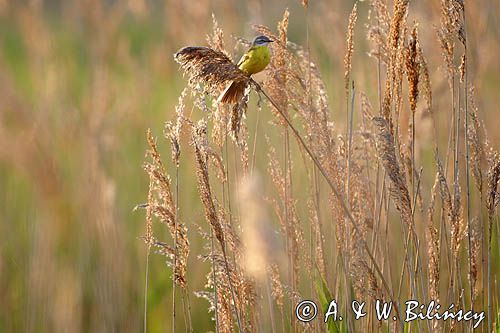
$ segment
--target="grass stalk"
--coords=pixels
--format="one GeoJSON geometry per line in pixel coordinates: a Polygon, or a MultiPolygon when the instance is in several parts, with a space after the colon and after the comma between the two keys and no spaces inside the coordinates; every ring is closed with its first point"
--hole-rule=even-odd
{"type": "Polygon", "coordinates": [[[257,109],[256,121],[255,128],[255,132],[253,140],[252,151],[252,157],[250,170],[250,174],[252,177],[254,171],[256,156],[256,152],[258,133],[260,121],[261,108],[260,105],[257,109]]]}
{"type": "Polygon", "coordinates": [[[214,311],[215,317],[216,333],[220,332],[219,328],[218,307],[218,296],[216,271],[215,256],[215,250],[214,237],[212,228],[210,228],[211,253],[212,267],[212,276],[214,288],[214,305],[215,309],[214,311]]]}
{"type": "MultiPolygon", "coordinates": [[[[350,194],[350,188],[351,166],[352,148],[353,126],[354,106],[355,96],[355,92],[354,81],[352,81],[351,90],[351,101],[347,108],[347,135],[346,137],[348,141],[347,145],[346,172],[346,198],[348,207],[350,208],[350,202],[349,204],[350,194]]],[[[348,272],[350,269],[350,247],[349,242],[350,234],[350,224],[346,222],[346,238],[345,261],[346,261],[344,267],[347,271],[345,272],[346,280],[346,284],[345,288],[346,292],[346,307],[348,307],[350,303],[351,305],[350,288],[351,283],[348,272]]],[[[349,315],[349,319],[348,323],[351,329],[354,330],[354,324],[353,317],[349,315]]]]}
{"type": "Polygon", "coordinates": [[[271,332],[274,333],[276,332],[276,326],[273,308],[273,302],[271,292],[269,277],[269,274],[266,274],[266,280],[265,284],[266,288],[266,294],[268,303],[269,311],[269,316],[271,323],[271,332]]]}
{"type": "Polygon", "coordinates": [[[147,311],[148,291],[149,270],[149,267],[150,247],[148,244],[147,248],[146,261],[145,276],[144,297],[144,313],[143,332],[146,333],[147,331],[147,311]]]}
{"type": "Polygon", "coordinates": [[[182,301],[185,317],[185,324],[187,332],[192,333],[193,331],[193,327],[191,315],[191,308],[189,296],[189,287],[190,286],[186,285],[186,290],[183,291],[182,297],[182,301]]]}
{"type": "MultiPolygon", "coordinates": [[[[290,200],[289,198],[291,186],[289,186],[289,176],[292,176],[289,172],[290,155],[289,146],[289,137],[287,127],[284,127],[283,132],[283,136],[285,137],[283,151],[284,159],[284,204],[285,224],[289,230],[290,226],[289,205],[290,200]]],[[[294,251],[297,251],[294,248],[294,241],[289,242],[290,246],[287,250],[289,261],[289,272],[290,284],[294,293],[297,287],[296,285],[295,268],[296,263],[294,261],[294,251]]],[[[291,320],[292,331],[295,332],[296,330],[296,325],[295,320],[291,320]]],[[[290,304],[291,307],[290,311],[293,312],[293,304],[290,304]]],[[[291,233],[294,234],[293,227],[291,233]]],[[[286,233],[290,234],[290,230],[286,233]]],[[[287,234],[287,238],[289,237],[287,234]]]]}
{"type": "MultiPolygon", "coordinates": [[[[468,237],[468,246],[469,258],[472,258],[472,238],[471,215],[471,205],[470,182],[470,169],[469,165],[470,161],[470,152],[469,141],[467,138],[469,131],[468,92],[468,63],[466,25],[465,7],[463,13],[464,37],[464,88],[464,111],[465,131],[464,135],[465,151],[466,192],[467,219],[468,237]]],[[[474,309],[474,283],[472,275],[472,260],[469,260],[469,277],[470,289],[471,311],[474,309]]]]}
{"type": "Polygon", "coordinates": [[[177,228],[179,209],[179,167],[177,164],[176,168],[175,185],[175,198],[176,196],[175,209],[176,209],[174,223],[174,251],[173,268],[174,274],[173,272],[172,293],[172,332],[175,333],[176,311],[176,281],[175,281],[177,265],[177,253],[178,241],[177,239],[178,235],[177,228]]]}
{"type": "Polygon", "coordinates": [[[492,298],[491,291],[492,287],[491,270],[492,245],[493,222],[492,216],[489,216],[488,223],[488,237],[487,268],[487,306],[488,328],[488,332],[492,332],[492,298]]]}

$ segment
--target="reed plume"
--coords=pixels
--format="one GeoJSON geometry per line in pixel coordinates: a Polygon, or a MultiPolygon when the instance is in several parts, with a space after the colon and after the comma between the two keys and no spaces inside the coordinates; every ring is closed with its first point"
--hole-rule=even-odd
{"type": "Polygon", "coordinates": [[[177,285],[185,290],[187,283],[186,272],[187,274],[187,262],[189,254],[189,241],[187,235],[187,228],[177,217],[177,207],[171,189],[171,182],[169,177],[163,164],[154,139],[150,130],[148,130],[147,137],[149,148],[147,155],[151,160],[144,163],[143,167],[150,177],[150,190],[148,196],[148,202],[144,205],[147,212],[146,235],[144,238],[148,246],[153,246],[157,248],[158,252],[168,257],[172,261],[168,264],[173,266],[173,278],[177,285]],[[172,238],[176,240],[174,247],[163,241],[159,241],[152,233],[152,216],[154,216],[167,226],[172,238]]]}
{"type": "Polygon", "coordinates": [[[175,60],[179,63],[185,72],[189,77],[189,83],[192,88],[198,90],[200,82],[205,85],[203,89],[214,96],[218,96],[222,88],[231,82],[237,82],[245,85],[249,83],[249,77],[236,66],[224,52],[212,49],[208,47],[196,46],[191,46],[180,49],[174,56],[175,60]]]}
{"type": "Polygon", "coordinates": [[[395,202],[397,209],[400,211],[402,220],[412,231],[414,227],[413,223],[411,203],[405,177],[397,160],[394,145],[394,139],[390,132],[389,126],[386,120],[380,117],[374,117],[373,121],[378,130],[376,141],[377,149],[381,162],[384,166],[391,181],[391,186],[390,193],[395,202]]]}

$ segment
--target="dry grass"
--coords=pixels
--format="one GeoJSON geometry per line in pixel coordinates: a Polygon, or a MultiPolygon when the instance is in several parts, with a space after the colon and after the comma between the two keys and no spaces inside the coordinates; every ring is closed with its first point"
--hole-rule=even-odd
{"type": "Polygon", "coordinates": [[[472,332],[470,323],[462,321],[404,321],[406,300],[437,301],[446,309],[452,302],[462,308],[486,312],[479,331],[499,331],[499,244],[500,165],[496,108],[498,104],[499,4],[494,1],[427,0],[313,1],[276,1],[271,7],[257,1],[123,1],[17,2],[0,0],[0,184],[0,213],[2,237],[0,259],[0,331],[111,332],[115,331],[230,332],[472,332]],[[246,48],[254,32],[273,38],[271,63],[264,72],[249,78],[233,63],[246,48]],[[325,324],[322,315],[306,324],[295,320],[295,306],[302,299],[312,299],[323,313],[330,299],[336,299],[344,321],[325,324]],[[375,298],[394,302],[394,320],[380,321],[375,317],[375,298]],[[234,80],[244,88],[234,104],[217,101],[222,91],[234,80]],[[351,300],[366,301],[367,316],[357,321],[349,310],[351,300]]]}
{"type": "MultiPolygon", "coordinates": [[[[276,34],[265,26],[256,26],[257,31],[278,41],[272,46],[273,56],[263,85],[246,80],[268,103],[275,116],[271,127],[278,131],[284,144],[282,151],[269,139],[267,176],[273,185],[275,194],[261,194],[268,198],[257,205],[252,193],[264,190],[248,180],[244,161],[234,161],[232,179],[210,180],[208,158],[211,147],[227,147],[228,126],[220,106],[203,103],[201,108],[215,115],[213,127],[216,134],[211,144],[207,132],[211,128],[205,119],[192,128],[200,195],[211,230],[218,242],[217,248],[211,247],[212,269],[208,285],[215,293],[204,294],[211,300],[218,331],[259,331],[264,327],[272,327],[272,331],[286,330],[299,331],[303,324],[290,317],[297,299],[316,298],[328,294],[337,299],[364,299],[372,306],[375,299],[382,298],[404,303],[404,299],[434,300],[444,304],[452,302],[481,309],[488,303],[485,293],[495,286],[478,289],[478,275],[486,273],[478,258],[485,244],[480,241],[483,227],[479,219],[467,217],[489,211],[490,234],[497,199],[498,165],[494,152],[489,154],[489,172],[481,161],[483,152],[477,109],[473,104],[471,115],[460,116],[462,99],[454,94],[456,87],[461,86],[467,91],[465,57],[455,66],[455,38],[466,46],[465,23],[461,18],[464,8],[461,2],[443,0],[441,8],[441,26],[438,35],[452,96],[452,139],[444,156],[434,143],[436,177],[433,184],[423,183],[423,176],[434,171],[421,166],[419,137],[416,132],[421,95],[425,103],[424,110],[434,118],[431,78],[416,23],[412,29],[407,26],[409,12],[408,1],[395,1],[392,16],[383,1],[371,1],[377,19],[369,28],[369,38],[376,46],[370,54],[378,60],[379,71],[386,67],[385,83],[379,77],[380,116],[373,116],[368,98],[363,94],[363,120],[358,131],[354,125],[355,104],[347,108],[348,129],[345,137],[339,136],[333,124],[323,81],[317,67],[304,49],[288,41],[289,14],[286,10],[276,34]],[[283,239],[283,252],[289,259],[279,262],[268,252],[269,244],[261,234],[268,226],[262,225],[256,230],[258,220],[264,218],[265,202],[272,208],[279,223],[275,226],[283,239]],[[479,193],[483,192],[482,175],[488,173],[486,204],[472,205],[469,199],[471,190],[459,171],[460,139],[467,143],[466,169],[471,167],[479,193]],[[244,201],[239,204],[239,211],[219,212],[215,203],[222,199],[210,188],[219,182],[244,189],[244,201]],[[228,245],[225,216],[231,215],[230,231],[241,227],[243,252],[253,249],[243,262],[239,261],[242,249],[228,245]],[[254,276],[252,300],[267,299],[266,306],[259,309],[250,305],[256,301],[244,302],[248,292],[243,283],[250,276],[254,276]],[[453,183],[449,184],[447,177],[448,171],[439,160],[454,155],[453,183]],[[465,136],[458,129],[470,116],[473,121],[465,136]],[[309,214],[310,226],[303,222],[299,210],[305,205],[309,214]],[[391,256],[393,246],[403,246],[402,256],[391,256]],[[297,180],[307,191],[297,199],[297,180]],[[462,186],[467,188],[467,203],[463,206],[462,186]],[[462,293],[468,283],[472,293],[467,297],[462,293]],[[293,170],[302,163],[303,177],[293,170]],[[442,281],[450,282],[450,289],[442,290],[442,281]],[[469,258],[464,265],[462,258],[467,249],[469,258]],[[397,218],[391,211],[393,205],[399,213],[397,218]],[[217,124],[224,118],[227,125],[217,124]],[[218,259],[212,257],[220,250],[218,259]],[[424,220],[424,229],[418,225],[424,220]],[[354,296],[348,292],[353,287],[354,296]]],[[[200,106],[200,94],[206,91],[215,101],[221,88],[231,80],[243,80],[224,49],[222,32],[214,18],[214,37],[210,40],[212,47],[185,47],[174,56],[187,74],[196,106],[200,106]]],[[[349,18],[344,59],[346,105],[357,96],[351,87],[354,46],[354,27],[359,12],[356,3],[349,18]]],[[[386,324],[378,323],[372,314],[363,322],[355,322],[349,315],[342,331],[375,331],[385,325],[396,331],[404,326],[400,309],[396,306],[398,321],[386,324]]],[[[414,331],[464,330],[470,325],[459,322],[436,322],[429,323],[418,322],[410,325],[414,331]]],[[[241,144],[250,138],[245,136],[234,137],[233,155],[245,155],[241,144]]],[[[230,190],[224,194],[221,205],[225,208],[230,199],[230,190]]],[[[319,323],[309,323],[303,328],[322,329],[319,323]]],[[[342,300],[341,309],[349,306],[342,300]]],[[[492,257],[491,248],[485,254],[492,257]]],[[[237,118],[245,125],[245,118],[237,118]]]]}

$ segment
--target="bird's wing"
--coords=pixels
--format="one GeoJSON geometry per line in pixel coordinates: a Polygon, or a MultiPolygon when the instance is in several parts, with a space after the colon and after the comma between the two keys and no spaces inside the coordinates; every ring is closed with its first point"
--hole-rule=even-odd
{"type": "Polygon", "coordinates": [[[243,63],[249,59],[249,56],[246,52],[240,59],[238,63],[237,64],[238,67],[240,67],[243,63]]]}
{"type": "Polygon", "coordinates": [[[237,64],[238,68],[239,67],[246,61],[250,58],[250,54],[252,50],[252,48],[251,48],[244,54],[243,55],[237,64]]]}

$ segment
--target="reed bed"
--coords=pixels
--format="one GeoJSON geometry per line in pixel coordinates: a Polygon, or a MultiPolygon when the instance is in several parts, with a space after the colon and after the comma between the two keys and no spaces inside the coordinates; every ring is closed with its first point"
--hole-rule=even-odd
{"type": "MultiPolygon", "coordinates": [[[[489,143],[472,96],[473,84],[468,78],[466,6],[461,0],[442,0],[440,6],[440,24],[435,31],[449,90],[448,111],[437,110],[433,103],[433,88],[426,51],[420,40],[419,23],[412,17],[410,1],[395,0],[391,11],[383,0],[373,0],[363,4],[370,14],[366,24],[372,51],[364,58],[374,65],[379,79],[367,78],[378,87],[358,85],[352,71],[360,3],[355,3],[347,24],[344,62],[345,132],[335,125],[333,113],[341,104],[330,104],[322,75],[306,47],[291,42],[288,37],[289,13],[286,9],[276,30],[260,25],[253,26],[255,31],[277,41],[271,46],[273,56],[262,83],[247,77],[235,66],[224,44],[224,35],[214,16],[212,34],[207,38],[208,46],[183,48],[174,55],[189,84],[180,102],[183,110],[188,99],[194,109],[190,115],[177,113],[175,135],[169,134],[173,155],[178,157],[185,144],[179,142],[180,131],[190,139],[195,158],[187,162],[195,164],[200,198],[199,208],[205,211],[206,225],[187,229],[188,238],[205,239],[205,250],[197,256],[210,264],[205,289],[194,294],[208,300],[215,330],[219,332],[296,331],[363,332],[386,331],[447,332],[473,330],[473,323],[456,320],[405,322],[405,300],[418,300],[422,303],[456,304],[465,309],[485,311],[487,319],[482,324],[482,331],[498,330],[496,273],[492,271],[493,237],[497,232],[496,209],[498,202],[499,159],[494,146],[489,143]],[[352,300],[363,300],[368,309],[374,310],[376,300],[393,301],[395,320],[379,321],[371,310],[363,320],[355,320],[350,308],[352,300]],[[317,301],[321,308],[318,321],[302,322],[295,317],[295,306],[304,299],[317,301]],[[240,102],[228,104],[218,101],[217,97],[228,83],[235,80],[248,87],[240,102]],[[346,314],[343,321],[324,323],[323,318],[331,299],[339,300],[339,312],[346,314]],[[259,134],[252,135],[249,123],[264,111],[273,115],[268,124],[253,127],[259,134]],[[434,130],[417,134],[418,122],[427,116],[434,130]],[[436,122],[436,112],[447,113],[449,127],[441,130],[436,122]],[[447,147],[438,146],[437,131],[448,130],[449,138],[447,147]],[[261,156],[267,156],[268,166],[263,168],[248,163],[261,156]],[[421,145],[422,136],[430,136],[434,144],[421,145]],[[423,163],[424,154],[432,156],[433,163],[423,163]],[[378,90],[378,98],[366,97],[378,90]]],[[[187,255],[189,244],[174,237],[174,246],[187,255]]],[[[175,249],[169,251],[169,260],[186,261],[175,249]]],[[[146,169],[153,188],[158,181],[151,170],[146,169]]],[[[148,217],[155,200],[149,196],[147,206],[148,217]]],[[[151,239],[149,217],[145,239],[151,239]]],[[[156,150],[148,133],[150,148],[156,150]]],[[[189,267],[183,271],[189,281],[189,267]]]]}
{"type": "Polygon", "coordinates": [[[163,1],[130,0],[0,1],[0,279],[0,332],[422,332],[472,332],[474,321],[431,320],[404,322],[407,299],[427,304],[434,299],[445,310],[449,305],[486,314],[476,331],[499,332],[499,194],[500,162],[497,108],[499,104],[500,1],[421,0],[309,1],[163,1]],[[248,78],[234,66],[254,36],[263,34],[273,39],[271,62],[264,72],[248,78]],[[219,94],[233,79],[246,88],[238,103],[218,103],[219,94]],[[318,316],[310,322],[297,321],[296,306],[305,299],[317,304],[318,316]],[[376,299],[394,303],[389,321],[376,319],[376,299]],[[331,300],[335,299],[342,320],[323,322],[331,300]],[[365,302],[366,316],[356,320],[350,302],[365,302]]]}

